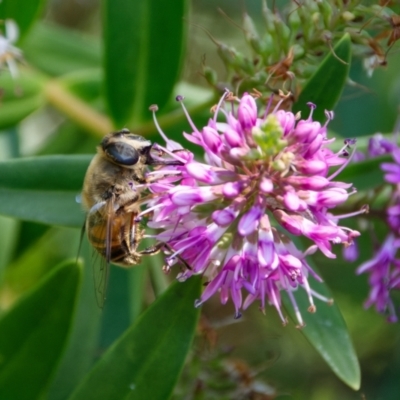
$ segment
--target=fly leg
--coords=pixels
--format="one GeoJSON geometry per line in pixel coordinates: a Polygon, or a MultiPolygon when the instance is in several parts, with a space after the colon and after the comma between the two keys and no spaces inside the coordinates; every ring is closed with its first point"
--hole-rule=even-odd
{"type": "Polygon", "coordinates": [[[140,251],[139,252],[140,255],[154,255],[158,254],[165,245],[164,243],[160,242],[156,244],[156,245],[148,247],[140,251]]]}
{"type": "Polygon", "coordinates": [[[143,237],[143,231],[140,226],[136,219],[137,217],[137,213],[131,213],[126,215],[125,214],[124,223],[121,225],[119,234],[120,236],[120,259],[113,258],[113,262],[118,261],[119,265],[129,267],[140,264],[141,260],[141,253],[137,251],[137,249],[143,237]]]}
{"type": "MultiPolygon", "coordinates": [[[[166,243],[162,242],[160,242],[155,245],[142,250],[138,253],[141,255],[154,255],[160,252],[161,250],[166,249],[171,252],[173,253],[173,249],[166,243]]],[[[179,255],[177,255],[178,260],[188,269],[190,270],[192,269],[188,263],[179,255]]]]}

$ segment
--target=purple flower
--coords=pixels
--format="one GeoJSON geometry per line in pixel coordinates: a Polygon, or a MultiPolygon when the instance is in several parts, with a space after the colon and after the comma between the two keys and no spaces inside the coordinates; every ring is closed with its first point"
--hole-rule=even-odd
{"type": "Polygon", "coordinates": [[[392,152],[396,147],[395,143],[385,138],[382,134],[378,133],[372,136],[369,140],[368,145],[368,152],[369,158],[377,157],[383,155],[387,154],[392,152]]]}
{"type": "Polygon", "coordinates": [[[353,262],[357,260],[359,256],[359,250],[357,241],[355,241],[354,240],[353,245],[349,246],[343,248],[342,255],[345,260],[351,262],[353,262]]]}
{"type": "Polygon", "coordinates": [[[396,238],[394,234],[389,234],[379,250],[372,259],[364,263],[358,268],[357,273],[369,273],[369,281],[371,288],[365,307],[369,307],[374,304],[376,309],[379,313],[386,313],[388,322],[397,322],[397,318],[394,305],[390,297],[390,291],[393,289],[400,289],[400,259],[395,257],[400,246],[400,238],[396,238]]]}
{"type": "MultiPolygon", "coordinates": [[[[276,308],[284,324],[288,322],[281,312],[281,291],[285,290],[297,310],[293,292],[300,287],[307,292],[311,311],[315,310],[313,296],[321,297],[309,287],[308,276],[321,280],[306,261],[306,256],[320,250],[329,258],[336,258],[332,250],[332,244],[351,245],[358,232],[337,224],[343,216],[334,216],[330,211],[345,202],[355,191],[352,186],[334,179],[350,160],[348,148],[352,141],[346,141],[341,151],[334,153],[328,147],[333,140],[327,138],[327,124],[334,115],[327,112],[327,122],[323,125],[311,119],[314,105],[310,104],[311,111],[308,119],[300,120],[298,115],[277,108],[261,113],[253,96],[245,94],[239,99],[226,91],[216,108],[214,116],[203,129],[198,130],[188,116],[193,132],[184,136],[204,151],[205,163],[196,161],[190,152],[172,147],[160,129],[172,156],[185,160],[183,166],[163,167],[164,175],[149,186],[154,198],[147,205],[153,213],[149,226],[160,230],[154,237],[167,244],[172,253],[167,258],[166,271],[174,264],[183,260],[190,267],[179,274],[178,279],[184,280],[195,274],[204,274],[208,283],[196,305],[197,307],[218,292],[223,305],[231,298],[238,318],[241,311],[257,300],[263,312],[268,302],[276,308]],[[310,247],[303,252],[296,248],[291,236],[304,236],[311,241],[310,247]],[[331,174],[331,167],[339,167],[331,174]]],[[[299,326],[304,325],[300,312],[296,311],[299,326]]]]}
{"type": "Polygon", "coordinates": [[[395,184],[399,184],[400,182],[400,148],[396,148],[392,150],[392,156],[395,162],[393,163],[383,163],[381,164],[381,168],[385,173],[385,177],[384,175],[385,180],[389,183],[395,184]]]}
{"type": "Polygon", "coordinates": [[[389,197],[390,201],[386,210],[386,217],[389,233],[381,246],[376,252],[372,259],[362,264],[357,270],[358,274],[365,273],[369,273],[370,294],[364,306],[369,307],[374,304],[376,309],[379,313],[386,314],[388,322],[397,322],[396,310],[393,302],[391,298],[391,290],[400,290],[400,259],[396,257],[400,246],[400,148],[396,145],[395,140],[391,142],[380,135],[376,135],[370,140],[369,151],[371,156],[375,156],[390,153],[394,162],[382,162],[381,167],[384,173],[384,178],[386,182],[392,185],[393,191],[389,197]]]}

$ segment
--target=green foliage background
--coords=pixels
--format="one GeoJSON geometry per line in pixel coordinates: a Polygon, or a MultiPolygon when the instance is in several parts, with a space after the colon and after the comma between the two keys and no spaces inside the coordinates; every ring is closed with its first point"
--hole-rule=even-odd
{"type": "MultiPolygon", "coordinates": [[[[112,130],[127,127],[139,134],[158,140],[148,107],[155,103],[159,105],[158,121],[170,138],[182,141],[182,131],[190,129],[174,98],[180,93],[198,127],[209,119],[209,109],[216,101],[218,95],[206,87],[200,73],[203,54],[213,68],[222,69],[211,42],[195,24],[199,24],[240,46],[240,33],[216,13],[217,3],[212,1],[156,0],[110,0],[81,2],[32,0],[27,8],[25,0],[3,0],[0,4],[0,19],[13,18],[20,26],[20,42],[26,62],[20,66],[19,78],[13,79],[6,70],[0,73],[1,102],[0,107],[0,304],[2,315],[0,322],[0,399],[75,399],[203,399],[223,398],[224,389],[243,385],[237,377],[217,373],[216,363],[225,358],[242,360],[258,378],[276,388],[277,398],[314,399],[359,399],[362,393],[367,398],[396,399],[399,392],[400,345],[397,325],[388,325],[372,310],[365,311],[362,306],[368,290],[365,277],[355,277],[355,265],[336,260],[314,259],[326,283],[317,289],[336,299],[333,307],[318,303],[318,313],[305,315],[307,327],[297,331],[292,323],[284,329],[271,308],[265,317],[253,306],[239,322],[234,322],[232,306],[221,306],[216,298],[203,307],[200,327],[207,325],[219,336],[215,347],[204,345],[204,329],[195,337],[200,311],[192,306],[201,289],[200,277],[181,284],[161,273],[162,259],[158,257],[147,258],[142,265],[128,270],[111,268],[108,296],[104,310],[100,310],[95,301],[92,273],[92,251],[84,240],[79,262],[75,262],[84,215],[77,201],[87,166],[101,137],[112,130]],[[197,385],[208,369],[211,376],[199,393],[197,385]]],[[[350,66],[351,50],[349,37],[345,35],[335,45],[335,51],[348,65],[339,62],[329,53],[304,88],[294,108],[306,112],[304,102],[313,101],[321,106],[319,110],[334,108],[339,98],[336,117],[331,126],[336,136],[351,137],[371,134],[376,130],[391,131],[396,115],[400,81],[396,68],[396,54],[386,70],[378,72],[368,81],[357,62],[350,66]],[[345,88],[348,76],[362,85],[345,88]]],[[[374,161],[348,167],[341,177],[364,190],[380,185],[382,178],[374,161]]],[[[371,244],[364,237],[360,245],[364,260],[371,255],[371,244]]],[[[257,15],[260,4],[256,0],[245,3],[249,14],[257,15]]],[[[239,19],[238,10],[225,1],[220,4],[232,16],[239,19]]]]}

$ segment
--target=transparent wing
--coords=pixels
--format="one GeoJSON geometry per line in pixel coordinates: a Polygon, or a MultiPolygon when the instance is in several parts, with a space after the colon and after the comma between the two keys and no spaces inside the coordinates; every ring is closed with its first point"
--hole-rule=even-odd
{"type": "Polygon", "coordinates": [[[112,235],[111,231],[112,225],[112,219],[114,215],[114,202],[112,197],[111,199],[107,201],[101,209],[97,210],[102,217],[98,220],[102,222],[93,227],[87,229],[91,229],[91,241],[96,240],[96,244],[93,249],[92,264],[94,284],[95,294],[96,300],[99,307],[103,309],[106,298],[110,267],[111,259],[111,253],[112,235]]]}
{"type": "Polygon", "coordinates": [[[95,294],[97,304],[101,310],[104,306],[106,298],[109,275],[110,263],[95,250],[93,250],[93,260],[92,264],[94,284],[95,294]]]}

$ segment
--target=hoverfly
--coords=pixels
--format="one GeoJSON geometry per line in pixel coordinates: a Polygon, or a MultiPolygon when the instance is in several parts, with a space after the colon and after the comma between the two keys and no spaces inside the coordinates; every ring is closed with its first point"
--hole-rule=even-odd
{"type": "Polygon", "coordinates": [[[144,230],[140,225],[138,216],[141,211],[140,207],[143,200],[141,194],[147,181],[145,174],[147,165],[183,165],[179,160],[155,160],[151,155],[152,143],[143,137],[132,133],[127,129],[123,130],[106,135],[97,149],[97,153],[91,162],[85,176],[82,193],[82,203],[87,215],[84,227],[86,231],[89,242],[102,257],[102,263],[99,282],[95,282],[96,288],[96,298],[101,308],[104,301],[110,263],[129,268],[140,263],[143,255],[154,255],[166,244],[160,242],[153,246],[139,251],[138,246],[143,238],[144,230]]]}

